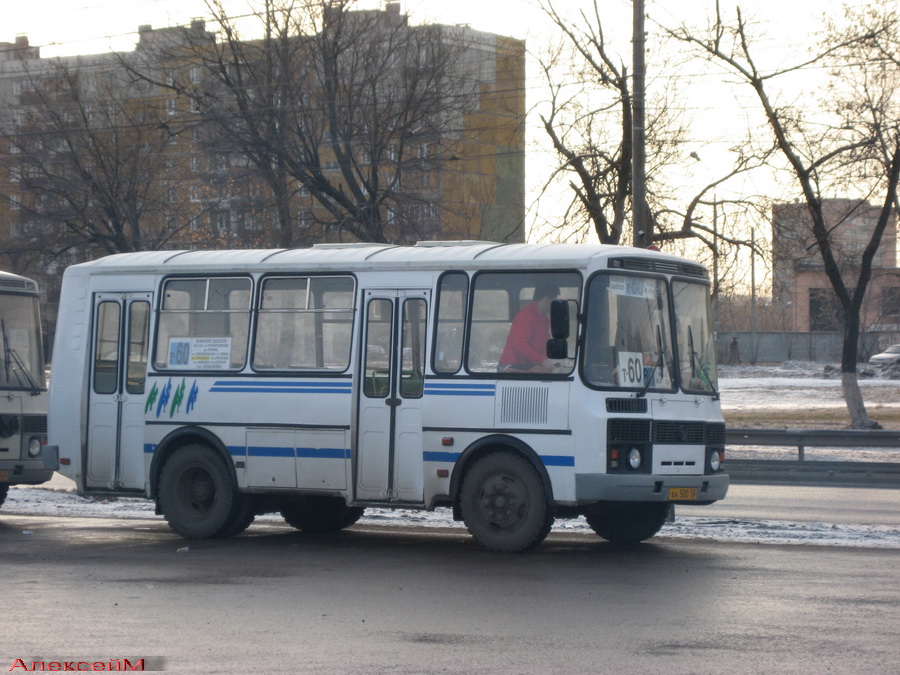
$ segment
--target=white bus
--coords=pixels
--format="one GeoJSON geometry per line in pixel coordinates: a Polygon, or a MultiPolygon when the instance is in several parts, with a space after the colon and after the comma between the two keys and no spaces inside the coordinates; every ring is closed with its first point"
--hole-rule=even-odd
{"type": "Polygon", "coordinates": [[[706,269],[683,258],[632,248],[580,245],[503,245],[487,242],[425,242],[409,247],[375,244],[319,245],[308,249],[154,252],[115,255],[68,268],[64,276],[50,390],[50,443],[58,446],[62,473],[73,479],[82,494],[145,495],[176,531],[187,538],[232,536],[244,530],[258,513],[280,512],[289,524],[307,532],[335,531],[353,524],[367,507],[426,509],[449,506],[483,548],[506,552],[526,550],[544,540],[555,518],[583,516],[599,535],[613,542],[638,542],[658,533],[675,503],[707,504],[725,497],[729,479],[722,469],[725,430],[718,396],[706,269]],[[538,323],[539,363],[512,354],[510,326],[523,308],[538,323]],[[549,288],[552,302],[534,299],[537,290],[549,288]],[[552,304],[552,337],[543,311],[552,304]]]}
{"type": "Polygon", "coordinates": [[[56,462],[55,456],[47,450],[47,392],[42,341],[39,294],[37,284],[32,280],[15,274],[0,272],[0,506],[5,501],[10,485],[43,483],[51,478],[56,462]]]}

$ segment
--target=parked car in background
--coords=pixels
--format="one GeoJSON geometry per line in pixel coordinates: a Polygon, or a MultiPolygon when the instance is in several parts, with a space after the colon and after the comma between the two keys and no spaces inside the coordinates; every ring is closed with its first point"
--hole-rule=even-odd
{"type": "Polygon", "coordinates": [[[872,356],[869,360],[869,364],[881,366],[884,365],[892,365],[900,363],[900,344],[896,344],[889,347],[883,352],[872,356]]]}

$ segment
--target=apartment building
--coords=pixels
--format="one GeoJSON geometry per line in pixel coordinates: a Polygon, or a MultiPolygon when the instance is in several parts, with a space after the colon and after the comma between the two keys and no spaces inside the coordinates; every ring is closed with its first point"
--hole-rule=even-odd
{"type": "MultiPolygon", "coordinates": [[[[221,39],[202,21],[175,28],[140,27],[134,52],[44,59],[24,35],[0,46],[0,267],[41,277],[52,303],[57,275],[70,262],[115,251],[148,248],[294,246],[365,239],[370,231],[384,240],[405,243],[419,239],[481,239],[524,242],[525,47],[522,41],[455,26],[412,26],[394,2],[382,11],[351,12],[347,24],[369,22],[356,42],[385,33],[393,40],[432,29],[429,38],[458,49],[444,91],[430,91],[432,109],[412,130],[397,123],[397,139],[367,147],[361,122],[344,145],[330,142],[335,122],[326,104],[304,107],[294,100],[292,118],[279,117],[278,125],[294,124],[293,134],[283,143],[300,144],[300,126],[316,135],[305,154],[284,155],[262,142],[269,155],[258,156],[221,121],[235,117],[235,108],[224,110],[222,90],[230,81],[215,76],[221,39]],[[310,160],[313,171],[289,163],[310,160]],[[359,227],[366,218],[377,224],[377,229],[359,227]]],[[[427,64],[415,70],[394,53],[395,72],[379,82],[381,94],[400,92],[409,79],[429,73],[427,64]]],[[[324,85],[311,85],[317,73],[309,72],[283,92],[282,99],[305,87],[309,97],[319,95],[324,85]]],[[[221,73],[232,76],[253,65],[245,62],[221,63],[221,73]]],[[[250,102],[264,95],[259,82],[254,82],[250,102]]],[[[381,116],[401,116],[399,109],[384,107],[381,116]]],[[[420,41],[416,54],[433,54],[420,41]]],[[[311,35],[293,38],[299,43],[316,39],[311,35]]]]}
{"type": "MultiPolygon", "coordinates": [[[[773,303],[781,310],[784,324],[782,330],[792,332],[841,331],[842,323],[839,306],[811,231],[810,218],[806,205],[802,203],[773,205],[773,303]]],[[[881,209],[864,200],[846,199],[828,199],[823,201],[823,210],[830,230],[833,249],[844,279],[849,286],[855,285],[863,252],[871,237],[881,209]]],[[[861,314],[861,328],[867,332],[900,330],[900,269],[897,265],[897,215],[893,212],[873,263],[873,274],[861,314]]]]}

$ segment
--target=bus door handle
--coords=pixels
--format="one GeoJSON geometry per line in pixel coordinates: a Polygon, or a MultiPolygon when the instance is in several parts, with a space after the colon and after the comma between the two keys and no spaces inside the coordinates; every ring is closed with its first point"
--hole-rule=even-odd
{"type": "Polygon", "coordinates": [[[401,404],[402,400],[398,398],[386,398],[385,401],[386,405],[391,406],[393,407],[398,406],[401,404]]]}

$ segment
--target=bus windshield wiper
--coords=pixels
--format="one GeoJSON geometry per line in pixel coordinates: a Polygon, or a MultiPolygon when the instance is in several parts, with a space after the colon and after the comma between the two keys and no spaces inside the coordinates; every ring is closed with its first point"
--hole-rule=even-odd
{"type": "Polygon", "coordinates": [[[695,348],[692,330],[688,325],[688,346],[691,357],[691,365],[692,375],[697,377],[701,382],[705,381],[713,395],[714,400],[719,398],[719,393],[709,376],[707,370],[695,348]]]}
{"type": "Polygon", "coordinates": [[[7,382],[10,382],[10,362],[14,365],[12,370],[20,384],[24,385],[31,390],[32,395],[40,395],[40,387],[14,348],[11,347],[4,320],[0,320],[0,330],[2,330],[2,337],[4,344],[4,349],[5,373],[7,382]]]}
{"type": "MultiPolygon", "coordinates": [[[[657,324],[656,328],[657,350],[658,357],[654,368],[653,375],[655,376],[655,370],[658,369],[662,372],[665,368],[664,352],[662,346],[662,340],[659,326],[657,324]]],[[[645,397],[655,377],[646,377],[643,387],[636,395],[637,398],[645,397]]]]}

